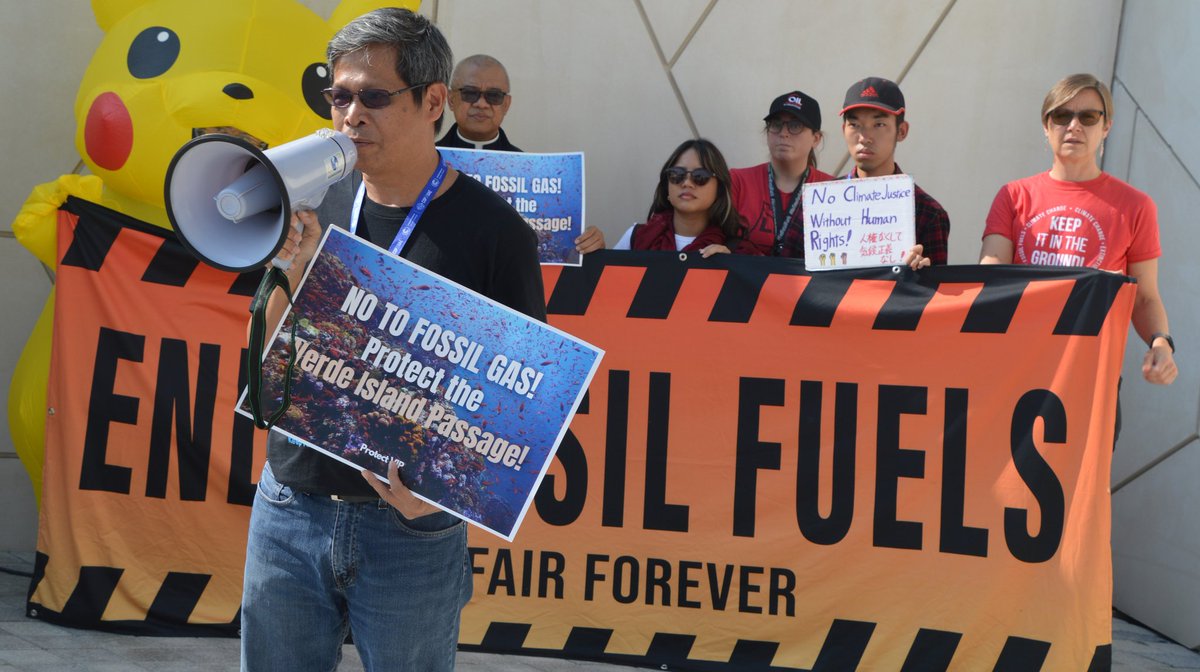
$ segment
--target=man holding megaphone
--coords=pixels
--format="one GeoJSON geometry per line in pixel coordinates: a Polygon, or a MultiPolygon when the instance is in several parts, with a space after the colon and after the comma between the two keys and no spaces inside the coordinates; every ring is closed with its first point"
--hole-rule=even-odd
{"type": "MultiPolygon", "coordinates": [[[[361,473],[272,431],[251,517],[242,608],[242,670],[330,670],[336,667],[348,629],[368,670],[453,670],[461,610],[473,593],[464,522],[414,497],[401,481],[395,462],[388,468],[390,487],[365,470],[361,473]]],[[[421,266],[535,318],[545,319],[544,297],[534,232],[504,200],[475,180],[465,178],[443,162],[434,145],[447,97],[453,55],[442,33],[422,15],[390,7],[356,18],[335,35],[327,48],[333,83],[324,93],[332,108],[333,127],[354,143],[358,172],[330,187],[317,211],[298,210],[293,216],[303,225],[301,234],[290,226],[276,259],[290,264],[285,272],[294,288],[313,258],[324,226],[338,225],[421,266]]],[[[277,290],[267,305],[267,325],[278,324],[288,300],[277,290]]]]}

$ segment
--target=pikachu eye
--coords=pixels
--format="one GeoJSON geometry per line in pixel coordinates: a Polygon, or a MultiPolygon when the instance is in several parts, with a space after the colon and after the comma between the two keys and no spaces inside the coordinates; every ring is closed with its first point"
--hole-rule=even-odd
{"type": "Polygon", "coordinates": [[[301,87],[303,96],[306,102],[313,111],[324,119],[332,120],[331,107],[324,97],[322,91],[331,85],[331,79],[328,67],[325,63],[313,63],[304,70],[301,80],[301,87]]]}
{"type": "Polygon", "coordinates": [[[127,66],[131,74],[137,79],[146,79],[158,76],[169,70],[176,61],[180,52],[180,40],[176,33],[165,27],[158,26],[145,29],[131,43],[127,57],[127,66]]]}

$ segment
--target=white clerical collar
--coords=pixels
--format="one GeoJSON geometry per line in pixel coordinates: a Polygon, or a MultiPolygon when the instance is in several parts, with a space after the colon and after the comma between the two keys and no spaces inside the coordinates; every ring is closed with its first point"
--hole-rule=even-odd
{"type": "Polygon", "coordinates": [[[484,141],[477,141],[466,138],[462,135],[460,129],[456,129],[456,134],[461,141],[472,145],[476,149],[485,149],[486,145],[494,143],[500,139],[499,130],[494,138],[484,141]]]}

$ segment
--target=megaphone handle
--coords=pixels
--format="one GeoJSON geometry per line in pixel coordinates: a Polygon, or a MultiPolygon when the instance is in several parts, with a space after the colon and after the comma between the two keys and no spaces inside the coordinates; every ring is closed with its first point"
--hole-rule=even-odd
{"type": "MultiPolygon", "coordinates": [[[[291,260],[282,260],[277,256],[270,262],[277,268],[285,272],[290,269],[292,263],[291,260]]],[[[294,227],[297,232],[300,233],[302,238],[304,224],[300,218],[293,215],[294,227]]]]}
{"type": "Polygon", "coordinates": [[[252,314],[248,338],[247,357],[248,385],[248,400],[256,427],[269,430],[288,408],[291,401],[291,385],[296,354],[296,319],[292,320],[287,350],[288,357],[284,377],[281,405],[267,417],[262,408],[263,358],[268,327],[267,316],[269,300],[276,288],[280,288],[290,304],[291,298],[291,285],[284,271],[268,268],[249,306],[252,314]]]}

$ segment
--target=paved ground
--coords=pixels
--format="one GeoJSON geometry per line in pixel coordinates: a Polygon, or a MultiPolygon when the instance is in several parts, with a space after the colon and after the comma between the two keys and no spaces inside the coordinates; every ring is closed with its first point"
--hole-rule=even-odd
{"type": "MultiPolygon", "coordinates": [[[[233,671],[238,669],[238,641],[233,639],[132,637],[58,627],[25,616],[24,608],[28,585],[28,578],[0,572],[0,672],[202,672],[233,671]]],[[[1114,619],[1114,672],[1174,672],[1180,670],[1200,670],[1200,654],[1163,638],[1151,631],[1120,619],[1114,619]]],[[[590,670],[601,672],[629,672],[640,668],[554,659],[471,653],[459,653],[457,670],[463,672],[580,672],[590,670]]],[[[0,567],[28,571],[32,566],[32,553],[0,553],[0,567]]],[[[346,647],[344,660],[338,672],[361,672],[363,668],[353,647],[346,647]]]]}

